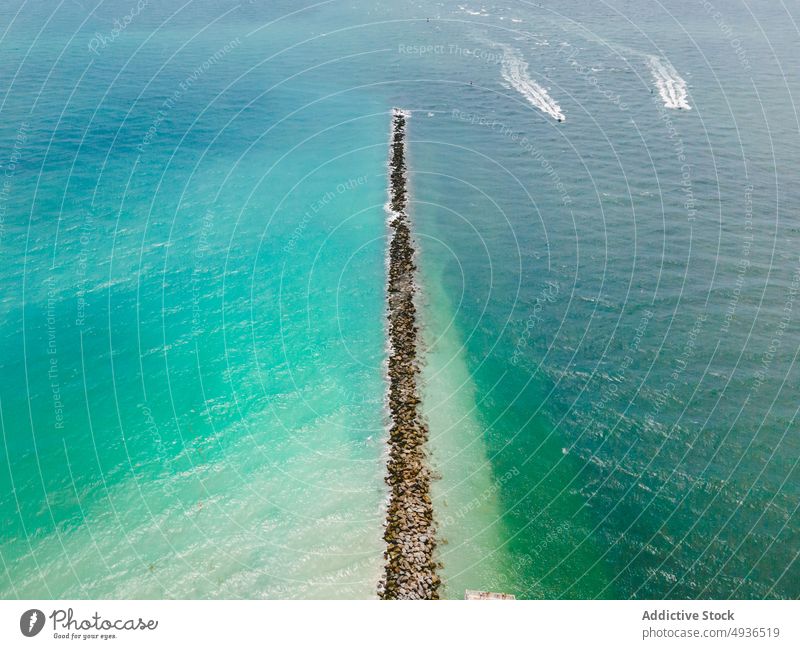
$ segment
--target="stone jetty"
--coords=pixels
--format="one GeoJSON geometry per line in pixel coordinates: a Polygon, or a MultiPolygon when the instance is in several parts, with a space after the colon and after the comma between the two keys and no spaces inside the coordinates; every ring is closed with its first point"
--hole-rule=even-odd
{"type": "Polygon", "coordinates": [[[430,489],[430,472],[427,465],[426,449],[428,429],[420,414],[420,400],[417,382],[420,372],[418,360],[418,327],[416,321],[415,251],[407,209],[406,149],[405,138],[406,125],[409,115],[396,108],[393,112],[389,164],[389,233],[390,237],[388,267],[388,324],[390,348],[388,366],[388,403],[390,415],[389,450],[386,481],[390,488],[390,493],[384,537],[386,544],[384,573],[378,586],[378,595],[383,599],[438,599],[439,580],[433,555],[436,544],[430,489]]]}

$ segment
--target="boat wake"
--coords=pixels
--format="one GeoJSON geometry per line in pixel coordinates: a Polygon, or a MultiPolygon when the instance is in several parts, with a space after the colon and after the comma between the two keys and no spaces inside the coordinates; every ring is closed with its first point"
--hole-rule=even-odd
{"type": "Polygon", "coordinates": [[[691,107],[688,102],[688,93],[686,81],[681,77],[672,65],[656,56],[647,56],[647,62],[652,74],[655,83],[665,107],[673,109],[681,109],[690,110],[691,107]]]}
{"type": "Polygon", "coordinates": [[[512,48],[504,47],[504,55],[502,61],[502,75],[505,81],[521,94],[534,106],[543,112],[560,121],[564,121],[565,117],[559,105],[548,93],[546,89],[532,79],[528,73],[528,63],[512,48]]]}
{"type": "Polygon", "coordinates": [[[480,10],[474,10],[464,6],[465,5],[458,5],[458,7],[462,12],[472,16],[478,16],[485,17],[490,15],[487,13],[486,9],[482,7],[480,10]]]}

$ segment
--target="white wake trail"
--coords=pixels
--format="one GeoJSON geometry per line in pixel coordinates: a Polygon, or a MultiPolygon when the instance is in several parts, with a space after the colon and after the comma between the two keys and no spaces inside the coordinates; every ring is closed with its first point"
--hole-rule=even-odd
{"type": "Polygon", "coordinates": [[[560,121],[565,121],[565,117],[558,103],[550,96],[545,88],[530,78],[528,71],[528,64],[513,48],[503,47],[504,53],[501,73],[506,82],[519,92],[534,106],[545,113],[560,121]]]}
{"type": "Polygon", "coordinates": [[[656,56],[647,56],[648,67],[651,71],[655,84],[666,108],[692,110],[688,102],[688,91],[686,82],[678,73],[672,65],[656,56]]]}

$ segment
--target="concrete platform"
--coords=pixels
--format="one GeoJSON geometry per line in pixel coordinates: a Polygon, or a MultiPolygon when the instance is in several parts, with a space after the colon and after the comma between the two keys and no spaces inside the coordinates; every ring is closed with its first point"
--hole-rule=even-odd
{"type": "Polygon", "coordinates": [[[485,591],[467,590],[465,592],[465,600],[514,600],[516,599],[514,595],[503,593],[498,593],[485,591]]]}

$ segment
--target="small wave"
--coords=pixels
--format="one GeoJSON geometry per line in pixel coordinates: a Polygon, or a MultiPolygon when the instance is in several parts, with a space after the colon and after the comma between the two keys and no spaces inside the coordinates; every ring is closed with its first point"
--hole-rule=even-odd
{"type": "Polygon", "coordinates": [[[687,99],[688,93],[686,81],[681,77],[672,65],[656,56],[650,55],[647,59],[655,84],[666,108],[691,110],[687,99]]]}
{"type": "Polygon", "coordinates": [[[505,47],[502,63],[502,76],[511,86],[519,92],[534,106],[545,113],[560,121],[564,121],[565,117],[559,105],[548,93],[546,89],[532,79],[528,73],[528,64],[513,48],[505,47]]]}

